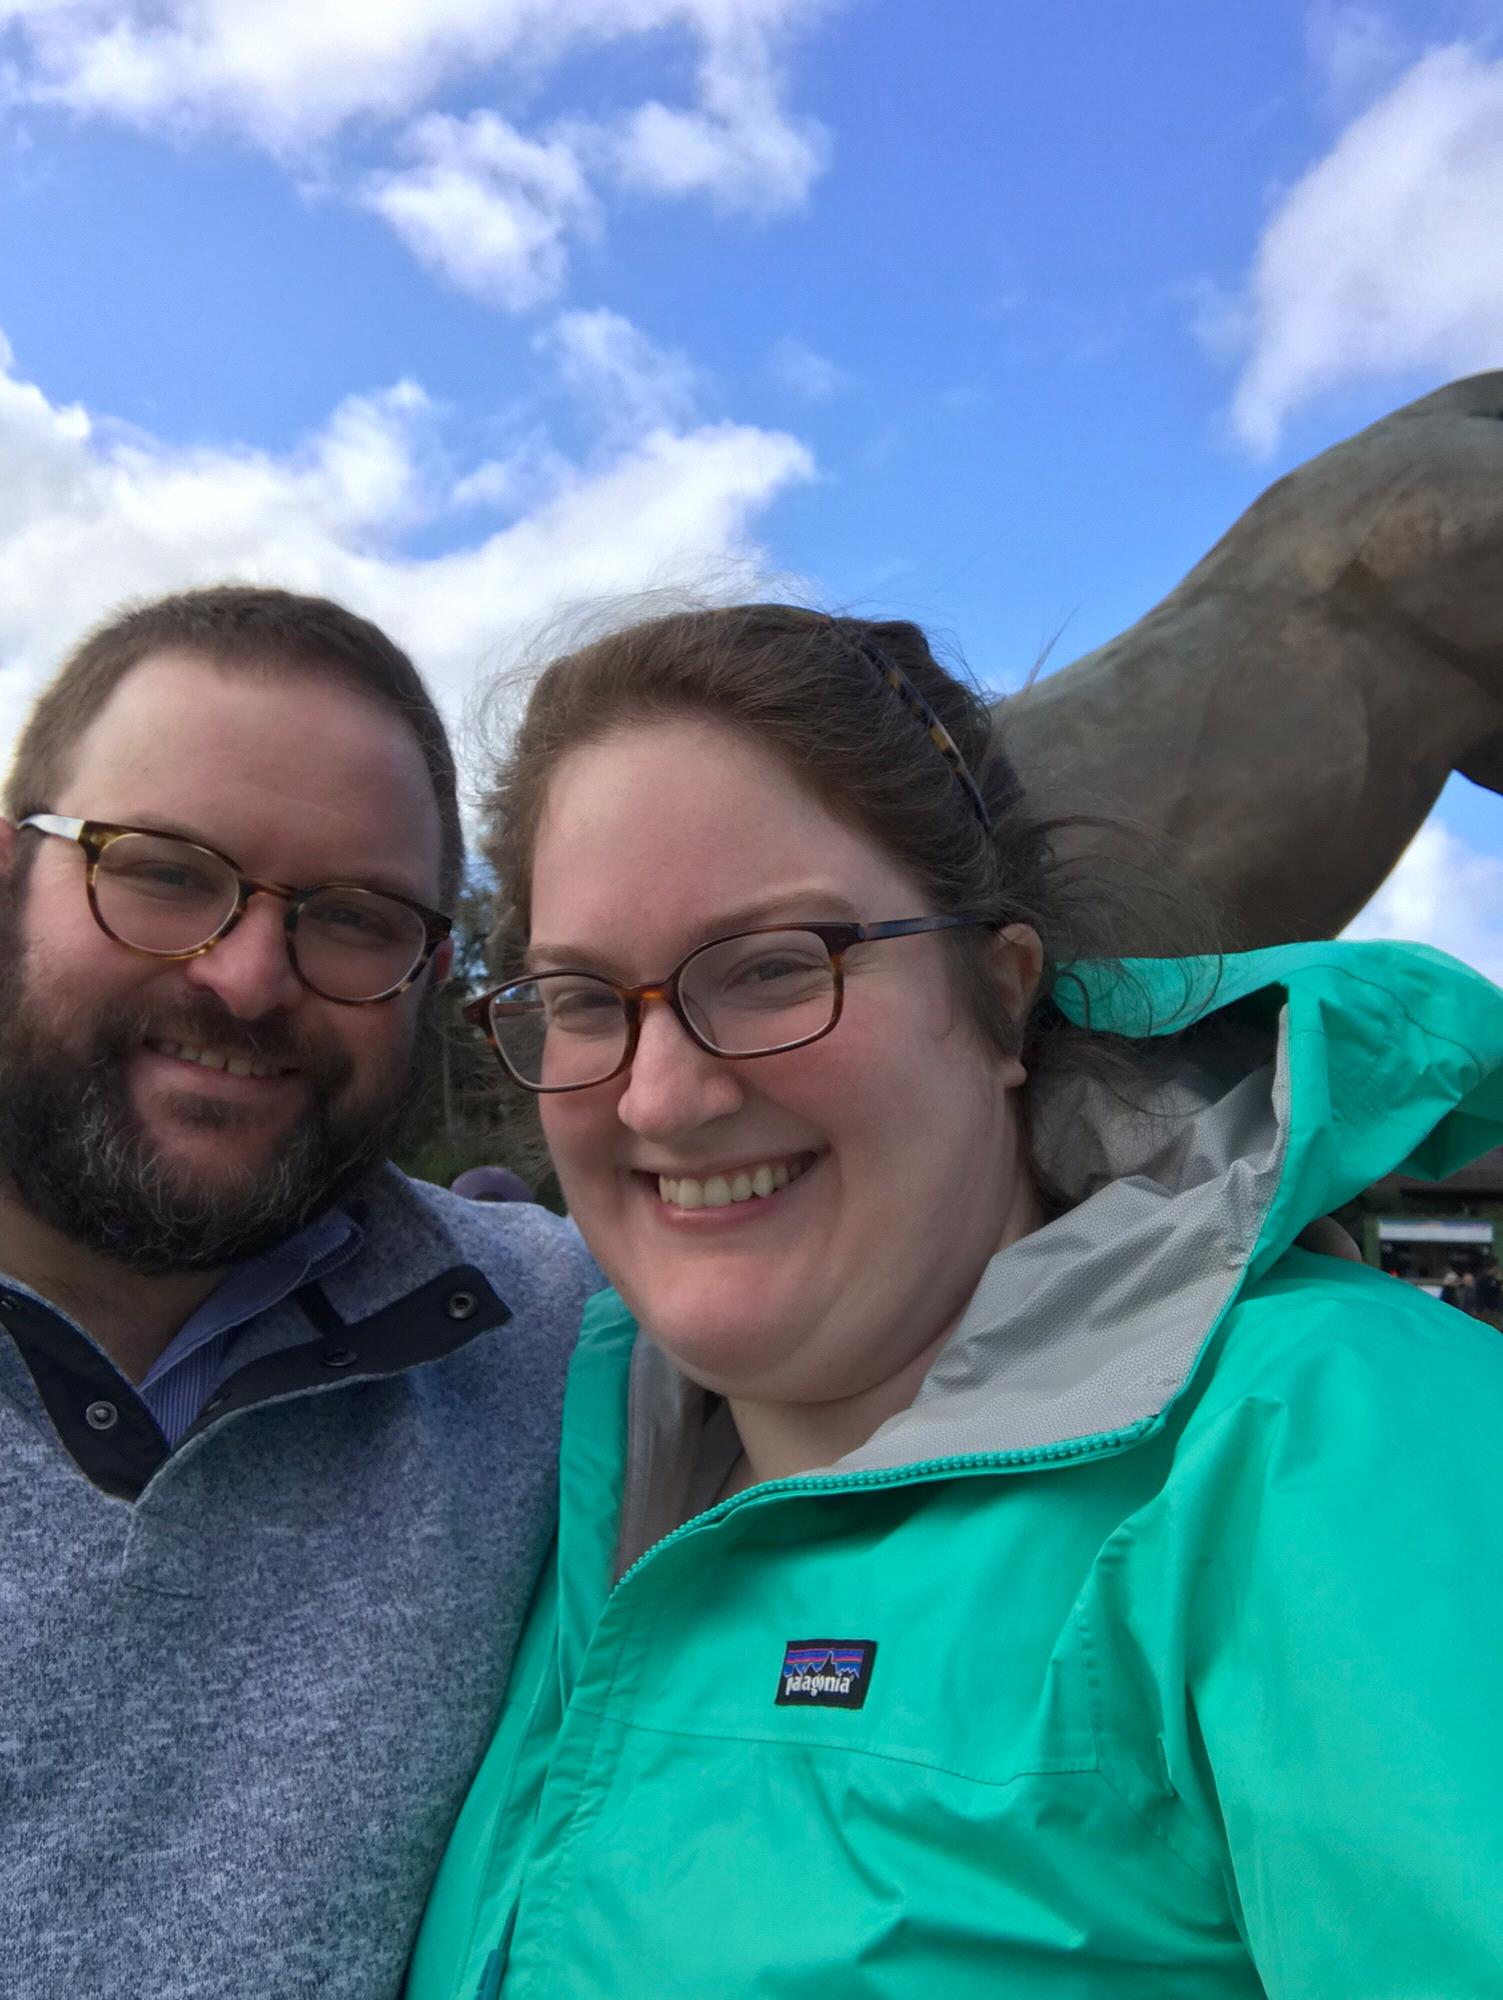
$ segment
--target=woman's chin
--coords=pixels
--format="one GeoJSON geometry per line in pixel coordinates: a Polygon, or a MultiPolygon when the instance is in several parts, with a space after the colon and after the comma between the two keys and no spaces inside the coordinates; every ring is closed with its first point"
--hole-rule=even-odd
{"type": "Polygon", "coordinates": [[[780,1311],[776,1301],[767,1301],[765,1310],[749,1312],[746,1288],[738,1287],[732,1296],[705,1289],[688,1298],[681,1295],[668,1299],[650,1292],[633,1309],[643,1329],[687,1377],[717,1394],[755,1396],[801,1343],[787,1311],[780,1311]],[[776,1329],[776,1339],[769,1339],[769,1329],[776,1329]]]}

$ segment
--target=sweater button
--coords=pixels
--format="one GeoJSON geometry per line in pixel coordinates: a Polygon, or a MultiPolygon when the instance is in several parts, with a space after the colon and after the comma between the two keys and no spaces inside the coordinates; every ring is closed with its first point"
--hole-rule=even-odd
{"type": "Polygon", "coordinates": [[[118,1423],[118,1410],[114,1404],[106,1400],[98,1400],[89,1404],[84,1413],[86,1423],[97,1432],[105,1432],[111,1430],[118,1423]]]}
{"type": "Polygon", "coordinates": [[[326,1349],[320,1357],[324,1366],[336,1370],[348,1368],[354,1364],[358,1357],[354,1349],[345,1347],[326,1349]]]}
{"type": "Polygon", "coordinates": [[[464,1290],[457,1290],[448,1296],[445,1302],[445,1312],[452,1320],[461,1321],[473,1316],[478,1308],[478,1301],[474,1293],[464,1290]]]}

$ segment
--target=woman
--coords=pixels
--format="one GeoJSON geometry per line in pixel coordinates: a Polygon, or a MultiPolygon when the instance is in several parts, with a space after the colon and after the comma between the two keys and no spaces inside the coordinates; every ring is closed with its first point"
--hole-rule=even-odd
{"type": "Polygon", "coordinates": [[[1500,1137],[1503,997],[1479,977],[1419,949],[1319,944],[1206,963],[1079,964],[1089,904],[1071,906],[977,699],[935,664],[917,629],[746,607],[660,619],[558,661],[542,676],[495,798],[494,864],[513,895],[517,975],[476,1009],[516,1078],[535,1092],[567,1202],[615,1288],[589,1311],[566,1410],[557,1570],[543,1581],[496,1738],[456,1832],[413,1963],[412,2000],[680,2000],[1112,1995],[1112,2000],[1479,1995],[1503,1989],[1503,1746],[1497,1726],[1503,1354],[1495,1338],[1373,1270],[1292,1247],[1305,1227],[1394,1167],[1440,1174],[1500,1137]]]}

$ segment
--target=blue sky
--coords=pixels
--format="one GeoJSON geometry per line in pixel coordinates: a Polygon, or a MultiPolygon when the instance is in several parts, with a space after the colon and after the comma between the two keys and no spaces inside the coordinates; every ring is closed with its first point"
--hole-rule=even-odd
{"type": "MultiPolygon", "coordinates": [[[[1503,355],[1503,0],[1127,7],[1100,0],[1032,7],[890,0],[334,0],[0,0],[0,493],[0,735],[76,632],[122,595],[235,572],[333,591],[379,618],[412,646],[456,713],[558,602],[683,580],[796,579],[826,605],[915,616],[951,638],[989,685],[1013,686],[1053,639],[1060,665],[1127,626],[1164,593],[1278,473],[1419,392],[1503,355]]],[[[1369,930],[1428,935],[1503,977],[1503,804],[1459,780],[1366,921],[1369,930]]]]}

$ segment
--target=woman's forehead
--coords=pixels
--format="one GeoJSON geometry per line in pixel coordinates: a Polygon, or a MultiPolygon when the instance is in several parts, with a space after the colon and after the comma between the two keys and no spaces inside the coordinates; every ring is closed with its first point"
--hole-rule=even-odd
{"type": "Polygon", "coordinates": [[[630,731],[570,753],[553,777],[540,826],[532,877],[532,936],[535,943],[585,942],[588,938],[687,938],[690,944],[756,911],[758,921],[779,921],[784,914],[837,918],[902,889],[903,875],[874,843],[834,815],[768,751],[724,725],[677,722],[630,731]]]}

